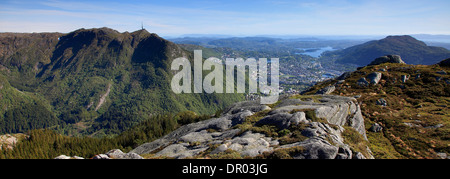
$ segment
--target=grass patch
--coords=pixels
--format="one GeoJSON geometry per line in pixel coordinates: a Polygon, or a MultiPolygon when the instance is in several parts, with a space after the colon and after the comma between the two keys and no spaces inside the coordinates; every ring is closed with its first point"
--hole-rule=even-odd
{"type": "Polygon", "coordinates": [[[282,149],[277,149],[271,152],[265,152],[262,154],[255,157],[257,159],[293,159],[296,155],[304,152],[304,148],[300,146],[296,146],[294,147],[282,149]]]}
{"type": "Polygon", "coordinates": [[[321,103],[320,100],[321,98],[322,100],[322,96],[318,95],[293,95],[295,96],[291,96],[290,99],[298,99],[302,101],[312,101],[316,103],[321,103]]]}
{"type": "Polygon", "coordinates": [[[209,155],[209,158],[214,159],[243,159],[243,158],[240,154],[240,153],[231,149],[227,149],[226,151],[215,154],[209,155]]]}
{"type": "Polygon", "coordinates": [[[357,131],[353,128],[348,126],[344,126],[344,130],[345,129],[342,133],[342,137],[343,137],[345,143],[351,146],[351,148],[357,152],[361,152],[365,157],[370,156],[369,152],[367,149],[368,141],[366,141],[362,135],[357,131]]]}

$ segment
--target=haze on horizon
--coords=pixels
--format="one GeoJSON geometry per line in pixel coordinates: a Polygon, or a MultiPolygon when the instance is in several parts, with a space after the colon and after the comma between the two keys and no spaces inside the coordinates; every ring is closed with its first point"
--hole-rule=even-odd
{"type": "Polygon", "coordinates": [[[115,29],[121,32],[139,30],[142,22],[148,31],[164,36],[177,36],[185,34],[223,34],[237,36],[276,35],[389,35],[412,34],[439,34],[450,35],[450,10],[450,1],[446,0],[400,0],[396,1],[388,0],[347,0],[343,1],[327,0],[303,0],[299,1],[291,0],[261,0],[257,1],[249,0],[235,0],[219,1],[193,0],[189,1],[177,0],[155,1],[133,0],[129,1],[121,0],[42,0],[38,1],[30,0],[6,0],[1,3],[0,10],[0,32],[69,32],[81,28],[90,28],[107,27],[115,29]]]}

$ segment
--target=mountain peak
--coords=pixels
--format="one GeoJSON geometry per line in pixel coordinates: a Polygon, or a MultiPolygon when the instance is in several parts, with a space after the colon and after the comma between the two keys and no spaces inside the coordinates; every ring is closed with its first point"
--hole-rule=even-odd
{"type": "Polygon", "coordinates": [[[411,36],[407,35],[402,35],[398,36],[389,36],[379,41],[386,42],[393,43],[393,44],[401,46],[402,45],[408,45],[413,44],[426,47],[427,45],[423,42],[418,40],[411,36]]]}

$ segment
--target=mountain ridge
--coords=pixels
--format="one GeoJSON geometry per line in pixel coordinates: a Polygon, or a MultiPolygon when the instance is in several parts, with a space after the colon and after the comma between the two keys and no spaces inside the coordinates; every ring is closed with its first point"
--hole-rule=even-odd
{"type": "Polygon", "coordinates": [[[370,63],[374,59],[378,57],[391,54],[400,55],[407,64],[417,64],[430,65],[435,64],[442,60],[450,57],[450,51],[444,48],[440,47],[427,46],[424,42],[418,40],[408,35],[401,36],[388,36],[384,39],[371,41],[358,45],[341,50],[330,52],[323,54],[324,56],[333,58],[339,63],[350,63],[359,65],[364,66],[370,63]]]}
{"type": "Polygon", "coordinates": [[[146,119],[155,114],[191,110],[200,114],[213,113],[223,107],[244,98],[242,94],[187,94],[175,95],[170,88],[170,80],[174,73],[170,68],[171,61],[179,57],[185,57],[193,61],[193,54],[183,49],[177,45],[143,29],[131,33],[127,32],[121,33],[115,30],[107,28],[95,28],[93,29],[79,29],[66,34],[53,33],[45,34],[6,34],[0,35],[0,50],[1,54],[0,59],[3,74],[13,87],[23,91],[36,93],[47,101],[52,108],[52,112],[63,122],[56,130],[75,135],[81,132],[86,134],[107,135],[118,133],[146,119]],[[108,92],[108,96],[102,96],[108,92]]]}

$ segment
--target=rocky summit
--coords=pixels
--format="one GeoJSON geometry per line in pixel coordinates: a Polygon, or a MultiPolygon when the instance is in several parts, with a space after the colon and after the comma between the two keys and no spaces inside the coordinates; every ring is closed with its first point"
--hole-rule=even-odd
{"type": "Polygon", "coordinates": [[[131,151],[147,158],[283,158],[306,159],[357,159],[374,158],[366,144],[367,140],[364,123],[360,108],[355,98],[330,95],[314,95],[308,96],[294,95],[292,96],[283,96],[281,100],[272,105],[261,105],[258,100],[236,103],[228,108],[218,117],[186,125],[159,139],[142,145],[131,151]]]}

